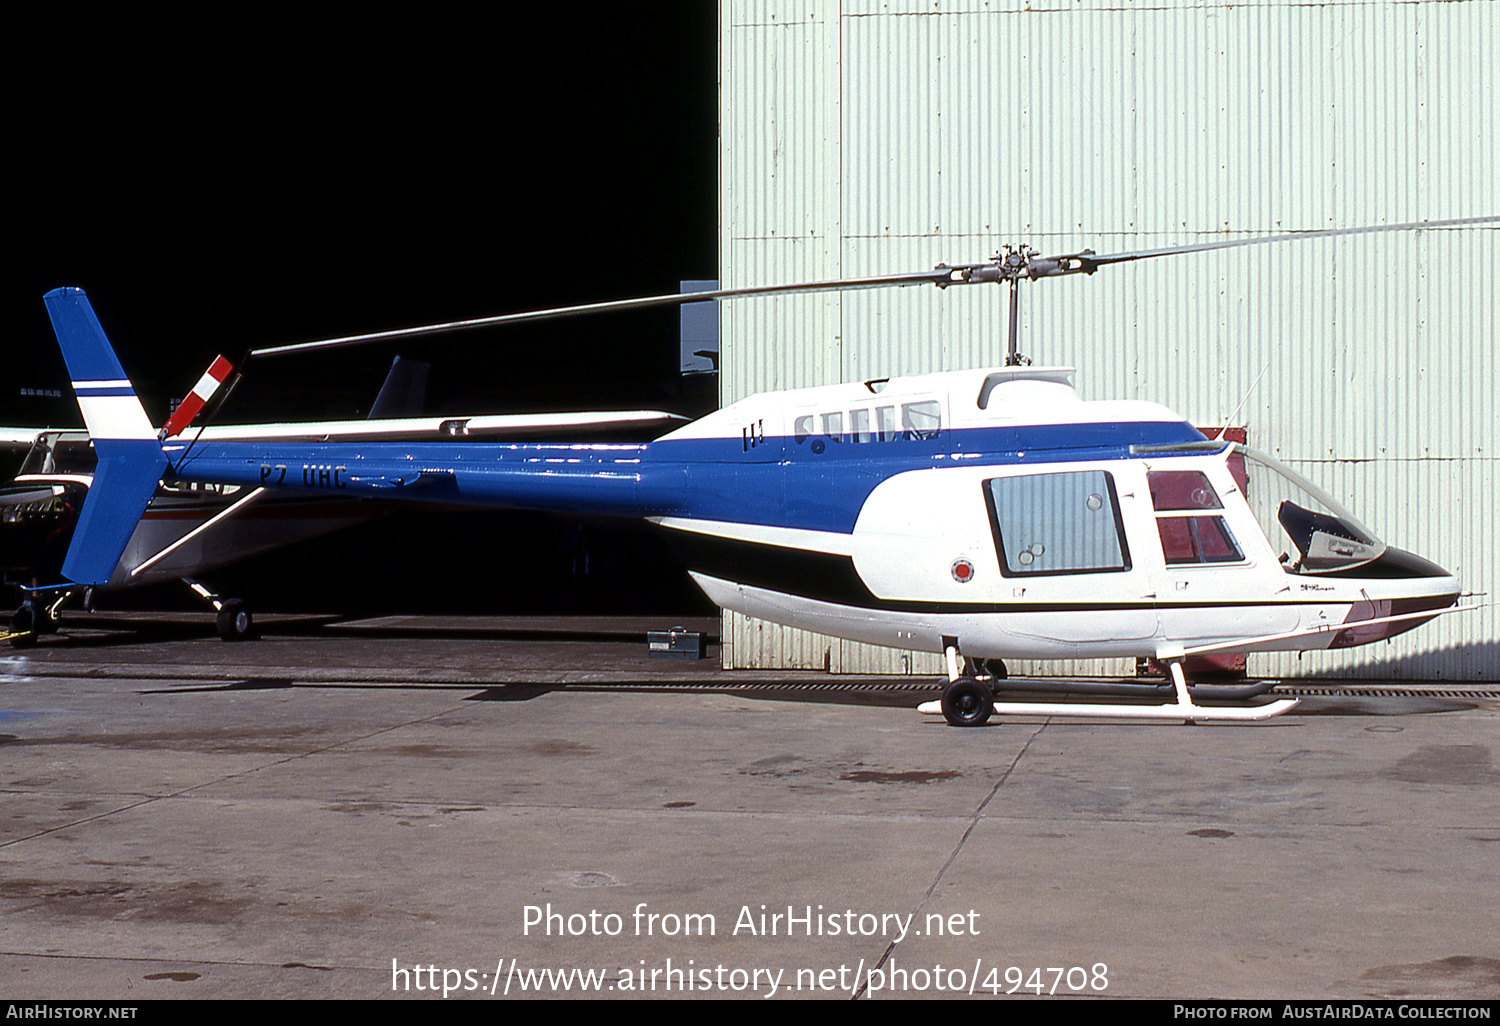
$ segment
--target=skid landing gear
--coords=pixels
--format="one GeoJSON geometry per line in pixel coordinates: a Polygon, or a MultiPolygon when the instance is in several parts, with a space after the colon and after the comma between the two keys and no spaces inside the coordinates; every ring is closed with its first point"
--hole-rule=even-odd
{"type": "Polygon", "coordinates": [[[940,701],[920,704],[918,711],[927,714],[941,713],[949,724],[955,726],[982,726],[994,715],[1058,718],[1149,720],[1175,721],[1190,724],[1224,722],[1252,722],[1266,720],[1287,712],[1300,704],[1294,699],[1282,699],[1259,705],[1241,706],[1205,706],[1196,703],[1186,684],[1182,652],[1159,652],[1156,657],[1166,663],[1176,701],[1158,705],[1113,703],[995,702],[990,681],[972,675],[974,663],[965,659],[962,672],[956,639],[944,638],[949,678],[940,701]]]}

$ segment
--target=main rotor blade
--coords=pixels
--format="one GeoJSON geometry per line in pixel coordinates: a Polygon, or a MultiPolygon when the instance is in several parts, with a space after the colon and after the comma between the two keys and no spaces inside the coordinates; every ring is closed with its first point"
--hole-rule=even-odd
{"type": "Polygon", "coordinates": [[[377,341],[563,318],[593,313],[614,312],[744,297],[895,287],[926,284],[946,285],[965,282],[973,271],[984,271],[988,264],[943,267],[929,271],[862,278],[672,294],[603,302],[478,318],[251,350],[250,356],[269,356],[377,341]]]}
{"type": "Polygon", "coordinates": [[[602,302],[455,321],[251,350],[249,357],[272,356],[388,340],[602,313],[756,296],[770,296],[934,284],[941,289],[951,285],[1007,281],[1091,272],[1102,266],[1154,257],[1287,241],[1381,232],[1452,228],[1500,222],[1500,216],[1282,233],[1268,236],[1213,241],[1101,256],[1090,251],[1043,258],[1026,249],[1011,249],[984,263],[940,265],[933,270],[880,276],[674,294],[602,302]]]}
{"type": "MultiPolygon", "coordinates": [[[[1070,256],[1083,256],[1086,261],[1095,267],[1161,256],[1291,241],[1385,232],[1452,228],[1485,224],[1500,223],[1500,216],[1483,217],[1332,229],[1287,232],[1273,235],[1189,244],[1116,254],[1096,255],[1071,254],[1070,256]]],[[[1063,257],[1053,257],[1045,260],[1057,260],[1063,257]]]]}

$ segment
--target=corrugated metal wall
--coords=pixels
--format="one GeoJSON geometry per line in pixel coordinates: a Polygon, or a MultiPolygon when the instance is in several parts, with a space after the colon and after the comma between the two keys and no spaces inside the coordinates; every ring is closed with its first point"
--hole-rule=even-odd
{"type": "MultiPolygon", "coordinates": [[[[726,287],[901,271],[990,257],[1002,244],[1025,242],[1044,252],[1115,252],[1237,235],[1500,214],[1496,62],[1500,14],[1492,0],[1322,2],[1148,0],[958,0],[721,2],[721,273],[726,287]]],[[[1469,590],[1492,594],[1500,583],[1498,496],[1497,229],[1491,227],[1357,236],[1168,258],[1022,286],[1022,350],[1040,363],[1075,365],[1085,398],[1145,398],[1165,403],[1198,423],[1221,423],[1266,370],[1240,416],[1252,443],[1309,474],[1391,542],[1455,569],[1469,590]]],[[[762,390],[999,363],[1004,357],[1005,290],[903,290],[730,303],[724,312],[723,399],[762,390]]],[[[1445,618],[1386,644],[1321,655],[1252,657],[1251,672],[1500,678],[1500,606],[1445,618]]],[[[937,672],[939,663],[730,617],[725,622],[725,665],[937,672]]],[[[1125,672],[1118,661],[1047,666],[1051,672],[1125,672]]]]}

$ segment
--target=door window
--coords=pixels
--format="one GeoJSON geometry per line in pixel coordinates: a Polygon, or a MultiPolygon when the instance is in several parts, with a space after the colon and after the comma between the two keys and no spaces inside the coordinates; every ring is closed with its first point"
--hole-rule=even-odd
{"type": "Polygon", "coordinates": [[[1206,475],[1198,471],[1150,471],[1147,477],[1165,560],[1168,565],[1184,565],[1240,562],[1243,554],[1224,520],[1222,505],[1206,475]]]}
{"type": "Polygon", "coordinates": [[[985,484],[1004,576],[1120,571],[1130,569],[1112,477],[1104,471],[1083,471],[994,478],[985,484]]]}

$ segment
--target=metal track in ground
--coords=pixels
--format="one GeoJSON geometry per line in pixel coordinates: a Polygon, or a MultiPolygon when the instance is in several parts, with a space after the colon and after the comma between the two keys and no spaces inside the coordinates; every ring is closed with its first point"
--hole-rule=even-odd
{"type": "Polygon", "coordinates": [[[1326,684],[1285,684],[1276,686],[1275,693],[1301,697],[1374,697],[1407,698],[1417,697],[1436,698],[1491,699],[1500,698],[1500,684],[1480,684],[1472,686],[1437,686],[1402,684],[1381,684],[1362,683],[1348,685],[1326,684]]]}
{"type": "MultiPolygon", "coordinates": [[[[0,677],[70,677],[225,685],[243,688],[369,686],[436,688],[487,688],[521,685],[624,691],[768,691],[904,693],[935,693],[941,690],[941,679],[932,676],[828,675],[790,671],[726,671],[706,667],[701,676],[683,676],[680,670],[661,672],[555,669],[543,667],[511,672],[457,671],[445,668],[427,669],[416,675],[410,669],[391,667],[309,667],[238,665],[220,666],[89,664],[67,661],[40,661],[27,664],[0,660],[0,677]]],[[[1500,700],[1500,683],[1448,684],[1282,681],[1266,694],[1293,697],[1425,698],[1500,700]]],[[[1089,684],[1147,683],[1105,678],[1016,678],[1015,683],[1042,692],[1041,685],[1055,680],[1061,691],[1086,689],[1089,684]]]]}

